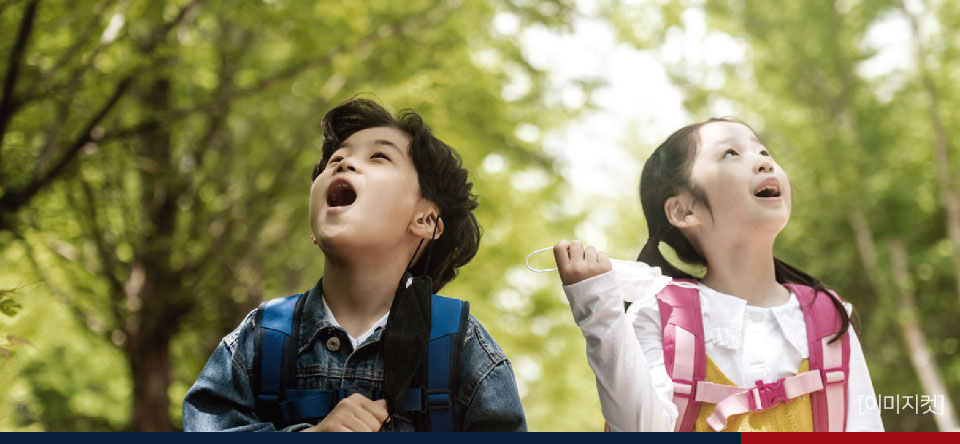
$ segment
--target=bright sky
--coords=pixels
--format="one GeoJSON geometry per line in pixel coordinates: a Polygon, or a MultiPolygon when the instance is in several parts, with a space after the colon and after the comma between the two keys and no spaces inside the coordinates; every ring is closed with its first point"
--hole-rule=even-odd
{"type": "MultiPolygon", "coordinates": [[[[592,0],[581,0],[578,4],[579,17],[572,24],[572,33],[559,33],[540,27],[521,29],[518,18],[507,13],[499,14],[493,23],[494,32],[520,39],[526,59],[534,66],[547,71],[556,103],[574,107],[582,105],[586,99],[575,84],[578,79],[600,80],[603,85],[593,94],[593,109],[561,128],[542,135],[538,128],[520,124],[516,136],[533,143],[542,137],[543,149],[560,160],[561,172],[575,187],[563,204],[574,211],[585,210],[589,216],[570,236],[609,251],[633,251],[640,246],[608,246],[608,236],[615,224],[623,223],[617,205],[629,204],[639,206],[637,191],[642,164],[651,151],[672,132],[694,120],[682,106],[683,93],[669,82],[664,63],[686,62],[699,68],[687,73],[701,83],[721,89],[724,79],[713,66],[744,61],[748,49],[744,43],[725,34],[708,31],[704,14],[700,9],[690,9],[683,15],[684,29],[668,31],[664,49],[643,51],[617,41],[609,25],[598,19],[592,0]]],[[[864,47],[877,51],[875,56],[861,63],[859,74],[877,82],[876,91],[880,100],[890,100],[894,91],[903,85],[903,77],[890,74],[911,69],[910,29],[907,20],[898,13],[884,17],[868,31],[864,47]]],[[[536,289],[556,282],[528,271],[519,264],[504,275],[511,286],[494,299],[501,309],[511,311],[536,289]]],[[[538,362],[519,354],[514,358],[521,394],[525,393],[528,381],[539,379],[543,371],[538,362]]],[[[536,188],[546,182],[542,173],[527,171],[514,176],[513,184],[516,189],[536,188]]],[[[504,98],[519,97],[530,88],[529,80],[520,75],[503,92],[504,98]]],[[[494,171],[504,169],[505,159],[492,153],[484,162],[483,168],[494,171]]],[[[712,110],[716,116],[736,115],[733,106],[720,103],[712,110]]],[[[846,7],[852,0],[837,0],[838,8],[846,7]]],[[[922,26],[936,33],[936,21],[922,26]]],[[[543,266],[550,263],[549,258],[532,261],[543,266]]]]}
{"type": "MultiPolygon", "coordinates": [[[[586,97],[573,84],[578,79],[598,79],[604,85],[595,92],[593,103],[596,108],[562,128],[543,135],[543,148],[561,161],[561,171],[576,188],[567,203],[594,213],[574,235],[590,237],[590,242],[601,248],[606,248],[605,228],[617,222],[614,211],[596,211],[612,200],[637,199],[637,189],[643,159],[673,131],[693,121],[682,105],[683,94],[667,77],[664,63],[677,63],[682,56],[687,63],[701,68],[687,74],[705,84],[721,88],[724,76],[712,67],[744,60],[748,49],[745,43],[726,34],[707,30],[706,18],[699,8],[689,9],[683,16],[685,29],[668,31],[664,49],[643,51],[617,41],[612,27],[597,18],[593,0],[583,0],[578,3],[579,16],[572,25],[572,32],[562,34],[539,27],[520,30],[518,20],[508,12],[498,15],[492,25],[497,33],[517,36],[522,43],[525,55],[533,66],[548,71],[556,102],[571,106],[582,105],[586,97]]],[[[901,14],[888,14],[870,29],[864,45],[878,53],[861,64],[859,71],[866,78],[881,80],[876,92],[882,100],[903,84],[890,73],[911,68],[910,28],[907,21],[901,14]]],[[[521,78],[504,90],[504,97],[522,93],[528,85],[521,78]]],[[[534,140],[540,135],[537,129],[520,126],[517,136],[534,140]]],[[[714,113],[719,116],[735,114],[733,107],[720,103],[715,106],[714,113]]],[[[936,33],[935,24],[924,22],[924,28],[936,33]]],[[[522,187],[530,185],[522,176],[515,185],[522,187]]],[[[850,2],[838,1],[839,9],[850,2]]],[[[913,2],[907,4],[914,10],[913,2]]]]}

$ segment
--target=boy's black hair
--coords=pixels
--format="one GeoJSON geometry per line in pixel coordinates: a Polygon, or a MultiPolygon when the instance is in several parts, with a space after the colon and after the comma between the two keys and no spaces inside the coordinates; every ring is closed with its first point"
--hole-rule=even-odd
{"type": "MultiPolygon", "coordinates": [[[[689,192],[697,202],[702,204],[711,212],[711,207],[705,192],[691,177],[691,171],[700,143],[700,129],[705,125],[716,122],[727,122],[741,124],[753,130],[746,123],[735,120],[722,118],[712,118],[705,121],[688,125],[674,132],[657,148],[643,166],[640,184],[640,197],[649,232],[649,237],[637,259],[651,266],[660,267],[662,273],[676,279],[696,279],[669,262],[659,250],[659,243],[664,242],[674,250],[678,258],[689,264],[706,266],[707,262],[705,257],[686,237],[683,233],[669,222],[664,207],[666,200],[684,191],[689,192]]],[[[841,319],[841,326],[831,342],[835,341],[847,333],[850,323],[849,315],[839,299],[829,292],[820,280],[774,256],[775,280],[780,283],[794,283],[812,287],[815,291],[815,297],[822,293],[831,299],[841,319]]]]}
{"type": "Polygon", "coordinates": [[[468,179],[468,170],[462,166],[462,160],[455,150],[434,136],[431,130],[414,110],[404,109],[395,117],[373,100],[353,98],[328,111],[322,119],[323,138],[321,159],[314,167],[312,181],[322,172],[333,153],[353,134],[364,129],[379,127],[389,127],[401,130],[411,138],[409,152],[417,173],[421,195],[439,207],[439,215],[445,230],[433,243],[429,256],[430,260],[429,269],[425,269],[427,254],[422,254],[410,271],[415,275],[428,275],[432,280],[435,294],[456,276],[458,268],[468,263],[477,253],[482,232],[481,228],[473,213],[478,204],[476,195],[472,194],[472,184],[468,179]]]}

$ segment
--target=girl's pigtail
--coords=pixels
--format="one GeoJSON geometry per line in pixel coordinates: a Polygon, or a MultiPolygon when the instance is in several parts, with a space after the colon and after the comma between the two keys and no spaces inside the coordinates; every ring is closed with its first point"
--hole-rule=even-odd
{"type": "MultiPolygon", "coordinates": [[[[638,260],[652,267],[659,267],[663,275],[676,279],[694,279],[694,277],[671,264],[659,251],[659,244],[662,240],[673,249],[678,259],[691,265],[706,265],[706,260],[698,249],[678,230],[669,222],[664,209],[666,200],[684,190],[688,192],[710,212],[711,207],[705,192],[691,180],[691,169],[699,144],[699,130],[704,125],[716,121],[744,123],[727,119],[712,119],[687,126],[672,133],[653,153],[645,163],[642,171],[639,191],[643,211],[647,219],[647,228],[652,235],[639,254],[638,260]]],[[[851,321],[842,302],[817,279],[779,259],[774,258],[776,280],[780,283],[794,283],[812,287],[815,291],[815,297],[821,293],[827,294],[841,316],[841,327],[831,342],[841,339],[848,331],[851,321]]]]}
{"type": "Polygon", "coordinates": [[[799,269],[775,257],[774,260],[776,280],[781,283],[794,283],[808,286],[813,288],[815,292],[815,298],[821,293],[826,294],[834,305],[838,312],[841,318],[841,327],[835,336],[831,339],[830,344],[843,337],[848,331],[850,324],[850,318],[843,304],[839,299],[826,289],[822,282],[799,269]]]}

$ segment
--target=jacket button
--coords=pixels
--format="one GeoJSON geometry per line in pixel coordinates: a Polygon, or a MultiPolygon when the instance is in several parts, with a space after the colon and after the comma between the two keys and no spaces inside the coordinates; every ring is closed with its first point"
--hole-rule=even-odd
{"type": "Polygon", "coordinates": [[[326,346],[329,351],[334,352],[338,351],[340,347],[340,341],[338,337],[336,336],[332,336],[326,341],[326,346]]]}

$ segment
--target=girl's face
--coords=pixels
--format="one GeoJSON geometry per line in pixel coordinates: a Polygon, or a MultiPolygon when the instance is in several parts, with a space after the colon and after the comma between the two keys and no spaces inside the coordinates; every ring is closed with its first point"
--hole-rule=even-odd
{"type": "Polygon", "coordinates": [[[702,205],[696,205],[694,210],[702,224],[703,234],[730,236],[754,235],[764,232],[776,235],[786,226],[791,212],[791,195],[788,177],[775,161],[768,150],[749,127],[741,123],[720,121],[706,124],[699,129],[700,143],[691,172],[692,181],[704,190],[711,206],[710,212],[702,205]]]}

